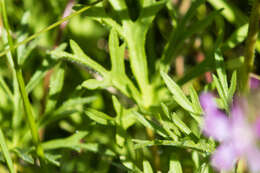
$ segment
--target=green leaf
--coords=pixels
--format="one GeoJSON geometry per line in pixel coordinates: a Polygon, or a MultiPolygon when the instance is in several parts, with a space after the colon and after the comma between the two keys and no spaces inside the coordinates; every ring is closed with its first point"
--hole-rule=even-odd
{"type": "Polygon", "coordinates": [[[31,164],[35,164],[34,163],[33,157],[28,153],[28,151],[18,148],[15,148],[11,150],[13,151],[13,152],[17,154],[17,156],[26,162],[31,164]]]}
{"type": "Polygon", "coordinates": [[[167,117],[167,118],[171,120],[170,112],[169,111],[167,106],[162,102],[161,105],[162,109],[164,113],[167,117]]]}
{"type": "Polygon", "coordinates": [[[107,156],[111,156],[115,157],[116,155],[113,151],[99,144],[95,143],[81,143],[80,142],[79,147],[82,149],[96,153],[97,153],[107,156]]]}
{"type": "Polygon", "coordinates": [[[143,163],[143,172],[146,173],[153,173],[153,170],[149,162],[150,161],[144,160],[143,163]]]}
{"type": "Polygon", "coordinates": [[[172,140],[177,141],[178,141],[178,136],[180,136],[181,135],[178,129],[175,124],[166,120],[163,120],[160,115],[159,113],[159,121],[163,128],[172,139],[172,140]]]}
{"type": "MultiPolygon", "coordinates": [[[[115,10],[119,12],[119,11],[123,11],[127,10],[127,7],[125,1],[117,0],[109,0],[109,1],[115,10]]],[[[127,17],[125,16],[119,16],[123,18],[121,19],[127,19],[122,17],[127,17]]]]}
{"type": "Polygon", "coordinates": [[[58,167],[60,166],[59,160],[58,162],[57,159],[59,159],[63,156],[62,155],[56,154],[45,153],[45,159],[50,163],[58,167]]]}
{"type": "Polygon", "coordinates": [[[115,29],[111,29],[109,37],[109,49],[112,66],[112,72],[115,73],[117,74],[115,75],[120,75],[125,74],[124,54],[125,52],[125,44],[119,46],[119,41],[117,33],[115,29]]]}
{"type": "Polygon", "coordinates": [[[85,137],[88,133],[89,132],[83,131],[78,131],[73,135],[72,135],[69,137],[60,139],[56,139],[52,140],[42,143],[42,147],[46,150],[52,150],[57,149],[66,148],[78,151],[80,151],[80,140],[85,137]]]}
{"type": "Polygon", "coordinates": [[[164,80],[165,83],[170,91],[173,95],[173,99],[183,108],[188,111],[191,112],[199,114],[200,113],[193,109],[192,103],[190,102],[182,91],[180,87],[165,73],[161,71],[161,75],[164,80]]]}
{"type": "Polygon", "coordinates": [[[114,124],[115,119],[102,112],[96,110],[91,108],[87,108],[85,111],[85,114],[91,119],[100,124],[105,125],[114,124]]]}
{"type": "Polygon", "coordinates": [[[210,173],[210,169],[209,171],[210,166],[208,165],[209,164],[203,163],[197,172],[198,173],[210,173]]]}
{"type": "Polygon", "coordinates": [[[222,44],[223,40],[223,34],[221,34],[217,39],[215,42],[214,46],[210,52],[206,57],[205,60],[194,67],[193,67],[189,70],[188,71],[178,82],[178,84],[182,85],[187,82],[203,74],[208,71],[211,71],[216,69],[216,67],[214,59],[214,54],[220,46],[222,44]]]}
{"type": "Polygon", "coordinates": [[[137,120],[147,128],[149,128],[163,137],[167,138],[167,132],[161,127],[155,123],[154,123],[151,121],[147,120],[144,116],[139,113],[135,111],[133,112],[136,117],[137,120]]]}
{"type": "MultiPolygon", "coordinates": [[[[49,26],[41,30],[33,35],[18,43],[13,46],[12,46],[8,49],[5,50],[0,53],[0,57],[4,56],[4,55],[8,54],[8,52],[12,51],[19,47],[21,45],[25,44],[34,39],[38,37],[42,34],[56,27],[73,17],[78,15],[82,13],[90,8],[90,6],[85,6],[85,7],[77,11],[76,11],[70,15],[66,17],[65,17],[49,26]]],[[[98,2],[100,1],[95,1],[98,2]]]]}
{"type": "Polygon", "coordinates": [[[220,97],[224,105],[225,110],[228,110],[228,107],[227,98],[224,91],[222,86],[218,78],[214,75],[213,76],[213,80],[216,86],[218,93],[218,94],[220,97]]]}
{"type": "Polygon", "coordinates": [[[193,35],[193,34],[198,33],[202,31],[212,23],[219,14],[219,12],[222,10],[217,10],[219,11],[214,11],[210,13],[204,18],[201,20],[199,20],[197,21],[186,29],[181,29],[180,38],[182,39],[177,42],[177,46],[175,45],[176,47],[174,52],[173,54],[175,57],[177,52],[178,54],[179,49],[182,49],[183,45],[185,40],[193,35]]]}
{"type": "Polygon", "coordinates": [[[10,153],[9,154],[8,148],[6,144],[6,142],[1,128],[0,131],[0,146],[4,156],[6,162],[8,166],[9,170],[11,173],[15,173],[14,165],[13,164],[10,153]]]}
{"type": "MultiPolygon", "coordinates": [[[[38,40],[36,40],[32,41],[32,42],[27,45],[29,46],[23,45],[22,45],[17,48],[17,52],[18,64],[22,66],[26,60],[29,56],[32,51],[37,45],[38,40]]],[[[17,41],[19,42],[27,38],[25,37],[28,35],[21,35],[23,36],[19,37],[17,41]]]]}
{"type": "Polygon", "coordinates": [[[88,17],[97,21],[102,24],[105,24],[111,27],[112,28],[116,29],[117,32],[122,36],[124,35],[123,32],[121,25],[114,20],[108,15],[110,14],[107,14],[104,7],[100,7],[97,6],[93,7],[86,11],[84,14],[88,17]]]}
{"type": "Polygon", "coordinates": [[[152,146],[156,145],[169,146],[179,147],[181,148],[192,149],[197,150],[202,152],[211,153],[214,151],[214,146],[211,144],[207,143],[204,141],[203,141],[196,143],[194,141],[187,139],[185,139],[181,141],[163,140],[155,140],[151,141],[145,140],[141,140],[133,139],[133,142],[136,143],[135,146],[136,149],[144,147],[152,146]]]}
{"type": "Polygon", "coordinates": [[[192,132],[191,131],[187,125],[180,119],[176,113],[173,113],[172,116],[173,121],[180,130],[188,135],[192,132]]]}
{"type": "Polygon", "coordinates": [[[53,112],[48,115],[43,116],[43,117],[40,121],[40,125],[43,126],[44,126],[52,122],[56,121],[69,115],[75,112],[79,112],[80,111],[76,108],[75,107],[79,105],[82,105],[93,102],[96,98],[95,96],[90,96],[92,97],[84,97],[72,98],[64,102],[63,103],[60,107],[56,108],[53,112]]]}
{"type": "Polygon", "coordinates": [[[226,40],[222,46],[222,49],[223,51],[234,48],[235,47],[240,43],[244,41],[246,39],[248,31],[248,24],[245,24],[243,25],[233,32],[231,36],[226,40]]]}
{"type": "Polygon", "coordinates": [[[174,157],[172,155],[170,162],[169,167],[170,165],[169,172],[167,173],[182,173],[182,168],[180,162],[181,161],[179,161],[174,157]]]}
{"type": "Polygon", "coordinates": [[[192,154],[192,159],[196,170],[199,168],[200,164],[200,156],[199,152],[195,151],[193,151],[192,154]]]}
{"type": "Polygon", "coordinates": [[[90,67],[94,69],[100,73],[104,76],[107,72],[107,70],[106,70],[99,64],[86,55],[76,42],[72,40],[70,40],[70,45],[73,52],[75,56],[75,58],[82,62],[85,62],[82,64],[85,64],[90,67]]]}
{"type": "Polygon", "coordinates": [[[191,80],[197,77],[198,77],[208,71],[210,71],[214,69],[215,69],[215,65],[213,59],[212,61],[212,56],[208,56],[204,61],[193,67],[186,72],[182,78],[177,81],[178,84],[181,85],[182,85],[191,80]]]}
{"type": "Polygon", "coordinates": [[[80,85],[83,87],[88,89],[93,90],[100,88],[107,88],[109,86],[110,82],[105,79],[104,79],[100,81],[100,80],[93,79],[89,79],[85,81],[80,85]]]}
{"type": "Polygon", "coordinates": [[[244,56],[241,56],[237,58],[233,58],[231,59],[226,61],[225,65],[227,69],[237,69],[241,68],[244,64],[244,59],[245,61],[244,56]]]}
{"type": "Polygon", "coordinates": [[[64,64],[58,63],[54,69],[53,73],[52,73],[49,86],[49,90],[47,103],[45,111],[45,114],[47,114],[54,110],[59,97],[63,87],[65,74],[65,69],[64,64]]]}
{"type": "Polygon", "coordinates": [[[237,25],[238,26],[240,26],[244,24],[248,21],[247,17],[235,6],[230,3],[229,1],[223,0],[207,0],[207,2],[211,4],[215,9],[219,9],[223,8],[224,10],[220,13],[231,23],[233,23],[237,25]]]}
{"type": "Polygon", "coordinates": [[[146,127],[152,129],[153,129],[153,127],[150,122],[146,119],[145,120],[144,116],[137,112],[134,112],[134,114],[135,114],[138,121],[146,127]]]}
{"type": "Polygon", "coordinates": [[[29,93],[38,85],[45,76],[50,69],[56,64],[52,63],[49,63],[46,59],[44,60],[43,60],[42,64],[36,71],[30,79],[26,86],[26,91],[29,93]]]}
{"type": "MultiPolygon", "coordinates": [[[[181,21],[180,26],[182,26],[182,27],[186,25],[192,17],[196,14],[197,10],[198,7],[204,3],[205,3],[205,0],[196,0],[195,2],[194,0],[191,6],[188,10],[187,12],[181,21]]],[[[180,27],[179,29],[181,29],[180,27]]]]}
{"type": "Polygon", "coordinates": [[[165,5],[167,1],[167,0],[156,1],[152,0],[144,0],[142,4],[142,6],[138,20],[142,21],[146,20],[147,22],[151,23],[153,19],[156,15],[160,9],[162,9],[165,5]]]}
{"type": "Polygon", "coordinates": [[[193,110],[194,108],[197,112],[201,112],[202,114],[202,109],[200,103],[198,95],[196,91],[192,85],[191,86],[189,90],[190,95],[192,104],[193,106],[193,110]]]}
{"type": "Polygon", "coordinates": [[[13,101],[14,97],[10,89],[7,84],[2,77],[1,75],[0,78],[0,86],[3,90],[7,97],[12,101],[13,101]]]}
{"type": "Polygon", "coordinates": [[[117,116],[121,116],[122,112],[122,108],[123,108],[119,101],[118,100],[116,96],[112,96],[113,106],[116,112],[117,116]]]}
{"type": "MultiPolygon", "coordinates": [[[[185,15],[181,21],[177,24],[177,28],[173,30],[169,39],[169,41],[164,50],[162,57],[162,61],[163,65],[168,65],[176,55],[178,50],[182,48],[185,40],[189,35],[191,35],[200,30],[184,29],[188,27],[189,26],[186,26],[189,21],[196,13],[197,8],[206,1],[204,0],[198,0],[194,2],[185,15]]],[[[203,25],[196,24],[198,25],[196,26],[202,27],[203,25]]],[[[211,17],[207,19],[205,20],[212,20],[211,17]]],[[[210,23],[211,22],[206,22],[208,23],[210,23]]],[[[204,23],[206,23],[205,22],[201,22],[204,23]]]]}
{"type": "Polygon", "coordinates": [[[70,41],[70,45],[74,53],[75,54],[71,54],[64,51],[58,50],[56,50],[56,49],[50,52],[53,57],[58,58],[64,58],[70,60],[70,61],[82,64],[95,70],[101,74],[104,78],[107,75],[108,71],[95,61],[93,60],[85,54],[75,41],[71,40],[70,41]]]}
{"type": "Polygon", "coordinates": [[[237,84],[237,74],[235,70],[232,74],[230,87],[228,91],[228,97],[230,102],[231,100],[232,99],[234,94],[236,90],[237,84]]]}
{"type": "Polygon", "coordinates": [[[226,72],[224,68],[224,59],[222,55],[220,54],[219,49],[215,54],[216,68],[217,73],[220,84],[224,95],[220,96],[227,99],[228,97],[228,87],[227,76],[226,72]]]}

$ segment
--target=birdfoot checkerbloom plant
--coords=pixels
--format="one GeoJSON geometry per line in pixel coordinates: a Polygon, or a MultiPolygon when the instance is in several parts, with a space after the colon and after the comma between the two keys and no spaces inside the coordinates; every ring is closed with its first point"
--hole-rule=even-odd
{"type": "Polygon", "coordinates": [[[247,113],[249,112],[248,107],[243,99],[243,104],[235,103],[232,107],[228,117],[227,115],[218,108],[214,96],[210,93],[202,93],[200,97],[200,101],[204,111],[205,115],[203,131],[206,136],[212,137],[220,143],[219,147],[216,150],[211,159],[211,162],[214,167],[219,170],[223,170],[227,171],[232,169],[235,165],[239,159],[245,159],[251,172],[260,172],[260,151],[257,145],[260,135],[260,123],[259,118],[253,123],[249,122],[247,113]]]}

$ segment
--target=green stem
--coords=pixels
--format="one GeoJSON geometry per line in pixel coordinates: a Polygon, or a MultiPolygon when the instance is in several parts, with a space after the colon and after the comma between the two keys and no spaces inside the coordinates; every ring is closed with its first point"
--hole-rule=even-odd
{"type": "Polygon", "coordinates": [[[10,47],[10,56],[11,56],[14,63],[14,68],[13,70],[15,71],[17,80],[19,86],[20,94],[22,98],[25,112],[27,123],[28,121],[29,126],[31,131],[32,139],[36,147],[36,151],[37,155],[41,158],[44,158],[44,152],[42,147],[41,147],[39,138],[37,126],[35,122],[31,106],[25,87],[24,80],[22,75],[22,71],[17,62],[17,60],[13,51],[11,50],[14,50],[14,46],[13,41],[11,34],[9,25],[6,11],[5,2],[4,0],[1,0],[1,11],[3,19],[4,25],[4,27],[7,33],[9,47],[10,47]]]}
{"type": "Polygon", "coordinates": [[[241,77],[242,79],[240,81],[240,90],[243,92],[247,92],[249,89],[249,74],[253,69],[254,65],[254,61],[255,55],[254,57],[255,51],[256,43],[258,36],[259,29],[260,13],[260,0],[255,0],[253,4],[253,5],[249,21],[249,28],[247,37],[246,42],[244,53],[245,60],[244,65],[241,70],[241,77]]]}
{"type": "Polygon", "coordinates": [[[19,69],[16,69],[16,73],[17,79],[19,86],[20,93],[23,101],[24,108],[27,121],[29,125],[31,131],[32,139],[34,143],[36,146],[36,152],[39,157],[44,158],[44,152],[42,147],[40,143],[38,132],[38,128],[35,122],[31,106],[27,93],[25,87],[24,80],[22,75],[22,71],[21,68],[17,68],[19,69]]]}

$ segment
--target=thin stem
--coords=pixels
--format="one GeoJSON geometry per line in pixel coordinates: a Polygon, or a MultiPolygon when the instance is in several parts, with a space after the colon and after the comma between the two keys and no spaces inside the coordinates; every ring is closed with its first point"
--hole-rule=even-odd
{"type": "Polygon", "coordinates": [[[32,137],[33,141],[36,146],[36,151],[39,157],[44,158],[44,154],[42,146],[41,148],[38,132],[38,128],[35,122],[31,106],[27,93],[25,87],[24,80],[22,75],[22,71],[21,68],[17,68],[19,69],[16,69],[16,74],[19,86],[20,93],[22,98],[27,121],[28,121],[31,132],[32,137]]]}
{"type": "Polygon", "coordinates": [[[241,70],[241,74],[240,89],[242,92],[247,92],[249,89],[249,74],[253,69],[254,65],[254,61],[255,55],[254,57],[255,51],[256,43],[258,36],[259,29],[260,13],[260,0],[255,0],[253,4],[253,5],[249,21],[249,28],[247,37],[246,42],[244,53],[245,60],[244,65],[241,70]]]}
{"type": "MultiPolygon", "coordinates": [[[[68,23],[68,20],[60,24],[60,26],[58,30],[57,36],[55,41],[54,48],[56,48],[60,42],[62,37],[63,32],[66,27],[68,23]]],[[[72,13],[72,9],[75,3],[75,0],[68,0],[67,4],[63,13],[62,18],[64,18],[68,16],[72,13]]]]}
{"type": "MultiPolygon", "coordinates": [[[[31,36],[20,42],[16,44],[12,47],[11,47],[0,53],[0,57],[4,56],[6,54],[10,51],[12,51],[19,47],[21,45],[25,44],[34,39],[40,35],[58,26],[68,20],[75,16],[80,14],[89,9],[92,6],[87,6],[77,11],[66,17],[65,17],[49,26],[43,29],[31,36]]],[[[101,1],[99,0],[98,1],[92,4],[93,5],[101,1]]]]}
{"type": "Polygon", "coordinates": [[[44,158],[44,152],[42,147],[41,147],[39,138],[37,125],[36,125],[32,111],[31,105],[29,100],[28,95],[25,88],[24,80],[22,74],[22,70],[19,66],[17,62],[17,60],[13,51],[13,41],[11,36],[10,29],[6,12],[5,4],[5,0],[1,0],[1,9],[4,25],[4,27],[7,33],[9,47],[10,47],[9,51],[11,51],[10,54],[14,63],[14,69],[16,74],[17,80],[19,86],[20,94],[22,98],[25,112],[26,118],[30,128],[33,141],[36,147],[36,151],[37,155],[41,158],[44,158]]]}

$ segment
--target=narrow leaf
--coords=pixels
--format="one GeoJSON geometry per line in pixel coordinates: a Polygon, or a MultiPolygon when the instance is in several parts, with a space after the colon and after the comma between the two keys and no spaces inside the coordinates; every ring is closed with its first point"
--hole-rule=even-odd
{"type": "Polygon", "coordinates": [[[214,146],[205,142],[201,141],[202,142],[195,143],[194,141],[190,140],[175,141],[169,140],[155,140],[151,141],[145,140],[141,140],[133,139],[133,142],[137,143],[135,145],[135,147],[136,149],[144,147],[152,146],[156,145],[169,146],[182,147],[180,148],[192,149],[208,153],[212,153],[214,150],[214,146]]]}
{"type": "Polygon", "coordinates": [[[167,138],[167,134],[166,136],[167,133],[163,128],[156,124],[151,121],[147,120],[144,116],[139,113],[135,111],[133,112],[139,122],[145,126],[146,128],[150,128],[152,130],[156,132],[163,137],[167,138]]]}
{"type": "Polygon", "coordinates": [[[1,128],[0,130],[0,143],[1,149],[2,151],[7,164],[10,172],[13,173],[15,173],[14,167],[10,154],[8,150],[8,148],[6,144],[5,139],[1,128]]]}
{"type": "Polygon", "coordinates": [[[219,49],[215,54],[216,67],[217,65],[216,70],[218,75],[219,81],[223,90],[223,95],[224,93],[223,97],[226,98],[228,97],[228,89],[227,76],[226,72],[224,68],[224,59],[222,55],[221,56],[219,49]]]}
{"type": "Polygon", "coordinates": [[[201,112],[196,112],[196,110],[194,110],[192,105],[191,103],[184,94],[179,86],[165,73],[161,71],[161,76],[163,77],[164,81],[166,84],[168,88],[173,95],[174,100],[182,107],[186,110],[190,112],[198,113],[198,114],[201,112]]]}
{"type": "Polygon", "coordinates": [[[107,125],[111,123],[113,124],[114,122],[114,118],[111,117],[104,113],[91,108],[87,108],[85,111],[85,114],[91,119],[98,123],[103,125],[107,125]]]}
{"type": "Polygon", "coordinates": [[[188,135],[192,132],[191,131],[187,125],[180,119],[176,113],[173,113],[172,116],[173,121],[179,129],[188,135]]]}
{"type": "Polygon", "coordinates": [[[168,119],[172,120],[171,119],[170,113],[167,106],[163,103],[161,103],[161,106],[164,113],[168,118],[168,119]]]}
{"type": "Polygon", "coordinates": [[[50,63],[46,60],[45,59],[42,63],[42,64],[36,71],[30,79],[26,86],[26,91],[29,93],[39,84],[50,69],[55,65],[54,63],[50,63]]]}
{"type": "Polygon", "coordinates": [[[179,161],[173,157],[172,157],[170,161],[170,165],[169,172],[167,173],[182,173],[182,169],[181,165],[179,161]]]}
{"type": "Polygon", "coordinates": [[[54,69],[54,70],[51,76],[49,88],[48,98],[46,107],[45,112],[45,114],[47,114],[51,112],[55,107],[58,100],[58,99],[63,87],[65,74],[65,66],[64,68],[63,64],[59,63],[54,69]]]}
{"type": "Polygon", "coordinates": [[[144,173],[153,173],[153,171],[151,166],[149,162],[150,161],[144,160],[143,163],[143,169],[144,173]]]}
{"type": "Polygon", "coordinates": [[[56,160],[62,157],[62,155],[53,154],[47,153],[45,153],[45,159],[50,163],[58,167],[60,166],[60,162],[56,160]]]}
{"type": "Polygon", "coordinates": [[[115,29],[111,29],[109,37],[109,49],[110,55],[112,66],[112,71],[118,75],[124,74],[125,72],[124,58],[125,48],[125,44],[124,44],[121,46],[119,46],[119,42],[117,33],[115,29]]]}
{"type": "Polygon", "coordinates": [[[14,148],[12,151],[17,154],[17,156],[26,162],[31,163],[29,164],[34,164],[34,161],[32,156],[26,151],[22,149],[18,148],[14,148]]]}
{"type": "Polygon", "coordinates": [[[230,87],[228,93],[228,97],[230,101],[232,99],[234,94],[236,90],[237,84],[237,74],[235,70],[232,74],[230,87]]]}
{"type": "Polygon", "coordinates": [[[191,101],[193,106],[193,110],[194,108],[197,112],[201,112],[202,114],[202,109],[200,103],[198,95],[196,91],[193,86],[191,86],[189,92],[190,90],[189,94],[190,92],[191,101]]]}
{"type": "Polygon", "coordinates": [[[222,86],[218,78],[214,75],[213,76],[213,80],[216,86],[218,93],[218,94],[222,100],[222,101],[224,104],[225,109],[227,110],[228,108],[227,98],[224,91],[222,86]]]}

